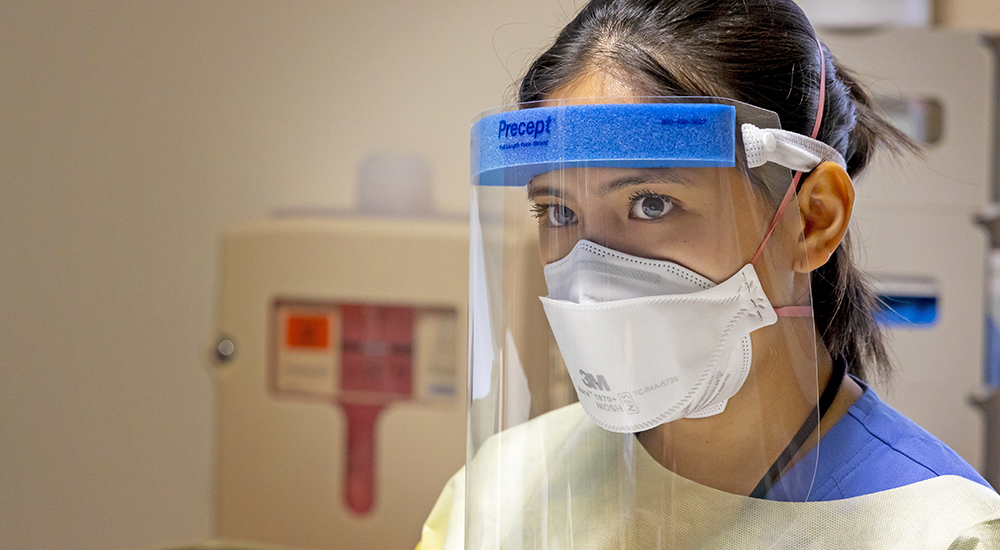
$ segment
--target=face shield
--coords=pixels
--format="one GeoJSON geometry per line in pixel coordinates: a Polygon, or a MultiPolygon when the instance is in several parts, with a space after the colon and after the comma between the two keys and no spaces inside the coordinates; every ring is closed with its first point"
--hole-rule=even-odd
{"type": "Polygon", "coordinates": [[[600,102],[519,105],[482,114],[472,127],[469,456],[466,477],[465,548],[501,548],[684,547],[688,539],[703,545],[720,525],[744,521],[760,502],[808,500],[815,472],[819,420],[831,400],[826,379],[839,380],[843,372],[819,376],[817,344],[802,223],[795,204],[793,172],[811,170],[823,160],[843,161],[833,149],[800,135],[782,131],[776,114],[730,100],[707,98],[655,98],[633,103],[600,102]]]}

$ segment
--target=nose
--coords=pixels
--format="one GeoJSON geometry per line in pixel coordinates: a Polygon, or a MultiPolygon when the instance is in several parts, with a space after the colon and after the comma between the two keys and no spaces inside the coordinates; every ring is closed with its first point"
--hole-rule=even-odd
{"type": "Polygon", "coordinates": [[[540,233],[540,245],[543,263],[551,263],[566,257],[580,241],[588,241],[606,248],[646,258],[639,243],[631,242],[627,229],[622,221],[595,207],[589,208],[578,204],[577,221],[575,225],[554,231],[543,229],[540,233]]]}

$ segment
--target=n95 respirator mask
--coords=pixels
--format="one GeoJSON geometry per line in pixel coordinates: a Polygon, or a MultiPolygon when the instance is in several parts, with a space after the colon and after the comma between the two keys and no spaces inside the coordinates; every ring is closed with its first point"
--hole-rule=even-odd
{"type": "Polygon", "coordinates": [[[583,408],[599,426],[617,433],[639,432],[676,419],[709,417],[723,412],[729,399],[742,387],[750,370],[752,355],[750,332],[775,323],[778,317],[763,291],[753,266],[749,264],[719,285],[676,263],[632,256],[582,239],[566,257],[543,267],[549,295],[540,299],[583,408]]]}

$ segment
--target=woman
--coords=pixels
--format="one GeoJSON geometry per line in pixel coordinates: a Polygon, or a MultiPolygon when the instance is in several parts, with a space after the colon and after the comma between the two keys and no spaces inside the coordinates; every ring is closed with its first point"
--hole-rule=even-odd
{"type": "Polygon", "coordinates": [[[590,547],[843,546],[944,547],[1000,544],[1000,498],[972,468],[938,440],[883,403],[864,381],[873,375],[888,375],[886,352],[872,314],[873,298],[851,261],[847,231],[854,200],[852,180],[864,169],[877,146],[912,150],[906,138],[871,110],[865,93],[819,42],[807,20],[791,0],[597,0],[590,2],[531,66],[520,84],[519,111],[486,115],[473,127],[473,404],[471,426],[490,425],[481,447],[474,432],[469,469],[450,483],[426,525],[421,547],[590,547]],[[540,300],[580,401],[512,428],[502,413],[513,405],[503,378],[522,367],[510,352],[525,348],[511,330],[529,313],[512,308],[511,259],[501,243],[525,232],[509,209],[525,202],[538,218],[538,242],[549,295],[540,300]],[[477,393],[477,377],[493,383],[477,393]]]}

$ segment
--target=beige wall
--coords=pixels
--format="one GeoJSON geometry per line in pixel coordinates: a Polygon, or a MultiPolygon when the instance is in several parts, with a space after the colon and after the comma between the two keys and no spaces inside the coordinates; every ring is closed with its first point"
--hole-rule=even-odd
{"type": "MultiPolygon", "coordinates": [[[[352,206],[358,159],[373,150],[424,154],[432,166],[436,203],[447,211],[468,209],[468,126],[474,113],[500,103],[510,79],[498,57],[519,73],[519,60],[567,18],[559,1],[468,2],[461,0],[416,0],[283,2],[185,1],[160,2],[17,0],[0,2],[0,440],[0,548],[139,549],[197,540],[210,535],[212,412],[212,383],[205,369],[213,321],[219,230],[234,221],[265,216],[272,208],[297,205],[352,206]]],[[[573,0],[561,0],[572,13],[573,0]]]]}
{"type": "MultiPolygon", "coordinates": [[[[211,381],[205,370],[214,312],[219,232],[233,221],[265,216],[272,208],[298,205],[351,206],[356,165],[367,152],[385,149],[427,156],[432,167],[436,202],[444,211],[461,212],[467,208],[469,120],[474,113],[499,103],[521,63],[565,21],[583,0],[476,2],[441,0],[270,2],[212,1],[133,2],[97,0],[8,0],[0,3],[0,548],[142,549],[200,539],[210,534],[212,414],[211,381]]],[[[986,22],[999,29],[996,0],[954,1],[943,12],[948,22],[986,22]]]]}
{"type": "Polygon", "coordinates": [[[937,0],[935,8],[937,19],[942,26],[958,28],[979,29],[1000,32],[1000,1],[996,0],[937,0]]]}

